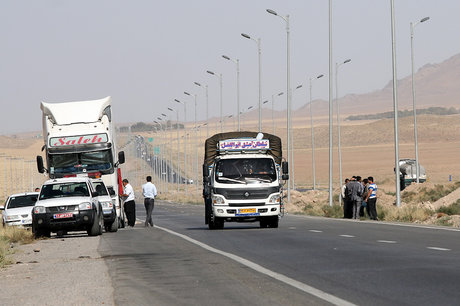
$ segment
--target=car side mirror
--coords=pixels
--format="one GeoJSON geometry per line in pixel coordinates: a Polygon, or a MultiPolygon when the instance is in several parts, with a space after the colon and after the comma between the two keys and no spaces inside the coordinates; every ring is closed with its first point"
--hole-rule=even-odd
{"type": "Polygon", "coordinates": [[[115,191],[113,189],[109,189],[109,193],[111,197],[112,196],[116,195],[115,191]]]}
{"type": "Polygon", "coordinates": [[[124,151],[120,151],[118,154],[118,163],[121,164],[125,163],[125,158],[124,151]]]}
{"type": "Polygon", "coordinates": [[[0,210],[4,210],[6,208],[4,206],[0,206],[0,210]]]}
{"type": "Polygon", "coordinates": [[[45,171],[43,160],[42,156],[37,156],[36,159],[38,172],[43,174],[45,171]]]}
{"type": "Polygon", "coordinates": [[[92,197],[98,197],[99,195],[100,194],[96,191],[95,191],[93,192],[92,193],[92,197]]]}

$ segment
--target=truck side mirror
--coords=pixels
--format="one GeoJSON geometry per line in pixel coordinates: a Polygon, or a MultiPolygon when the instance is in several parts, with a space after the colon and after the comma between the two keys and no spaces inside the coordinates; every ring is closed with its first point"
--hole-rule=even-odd
{"type": "Polygon", "coordinates": [[[125,163],[125,158],[124,151],[120,151],[119,153],[118,151],[118,160],[119,164],[121,164],[125,163]]]}
{"type": "Polygon", "coordinates": [[[37,156],[36,159],[38,172],[40,173],[44,173],[45,171],[43,160],[42,156],[37,156]]]}
{"type": "Polygon", "coordinates": [[[203,174],[202,172],[203,176],[203,181],[207,183],[208,181],[209,183],[209,173],[208,166],[205,164],[203,164],[203,169],[202,167],[203,174]]]}
{"type": "Polygon", "coordinates": [[[288,162],[282,162],[282,180],[289,180],[289,171],[288,162]]]}

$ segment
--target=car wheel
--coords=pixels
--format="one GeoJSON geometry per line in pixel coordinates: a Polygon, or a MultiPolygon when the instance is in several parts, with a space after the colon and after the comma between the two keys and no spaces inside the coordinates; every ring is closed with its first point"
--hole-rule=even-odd
{"type": "MultiPolygon", "coordinates": [[[[111,232],[117,232],[118,230],[118,218],[115,218],[115,219],[111,225],[109,226],[108,227],[108,231],[111,232]]],[[[107,229],[106,230],[107,232],[107,229]]]]}
{"type": "Polygon", "coordinates": [[[91,236],[96,236],[101,234],[99,233],[103,230],[102,229],[100,222],[100,215],[97,214],[97,212],[95,212],[95,217],[94,215],[93,223],[89,229],[87,231],[88,235],[91,236]]]}

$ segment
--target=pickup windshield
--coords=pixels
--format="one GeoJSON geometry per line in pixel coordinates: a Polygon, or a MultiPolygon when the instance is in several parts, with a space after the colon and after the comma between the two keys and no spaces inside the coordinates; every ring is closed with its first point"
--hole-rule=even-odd
{"type": "Polygon", "coordinates": [[[70,183],[61,183],[44,185],[41,190],[39,197],[40,200],[48,199],[53,198],[68,197],[85,196],[89,196],[89,192],[87,184],[84,182],[74,182],[70,183]]]}
{"type": "Polygon", "coordinates": [[[215,178],[217,182],[234,184],[239,183],[244,183],[265,182],[269,183],[274,181],[277,179],[276,170],[273,160],[269,158],[254,159],[250,158],[244,159],[239,158],[237,159],[227,159],[219,160],[216,165],[215,178]]]}
{"type": "Polygon", "coordinates": [[[51,174],[66,174],[81,173],[89,171],[105,171],[112,170],[113,166],[113,162],[111,149],[105,150],[91,152],[70,153],[60,154],[49,154],[49,165],[51,174]]]}

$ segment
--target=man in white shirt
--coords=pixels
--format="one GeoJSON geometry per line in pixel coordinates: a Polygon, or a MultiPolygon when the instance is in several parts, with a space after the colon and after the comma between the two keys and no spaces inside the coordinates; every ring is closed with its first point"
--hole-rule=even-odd
{"type": "Polygon", "coordinates": [[[128,220],[128,226],[134,227],[136,218],[135,209],[135,201],[134,191],[132,187],[127,179],[123,179],[122,183],[124,187],[124,192],[121,196],[125,198],[124,203],[124,208],[126,216],[128,220]]]}
{"type": "Polygon", "coordinates": [[[146,211],[146,216],[145,227],[148,227],[149,225],[153,227],[153,219],[152,214],[154,207],[154,199],[157,194],[157,190],[155,185],[150,181],[152,180],[151,176],[147,176],[146,178],[147,182],[143,186],[142,184],[142,188],[144,199],[144,204],[146,211]]]}

